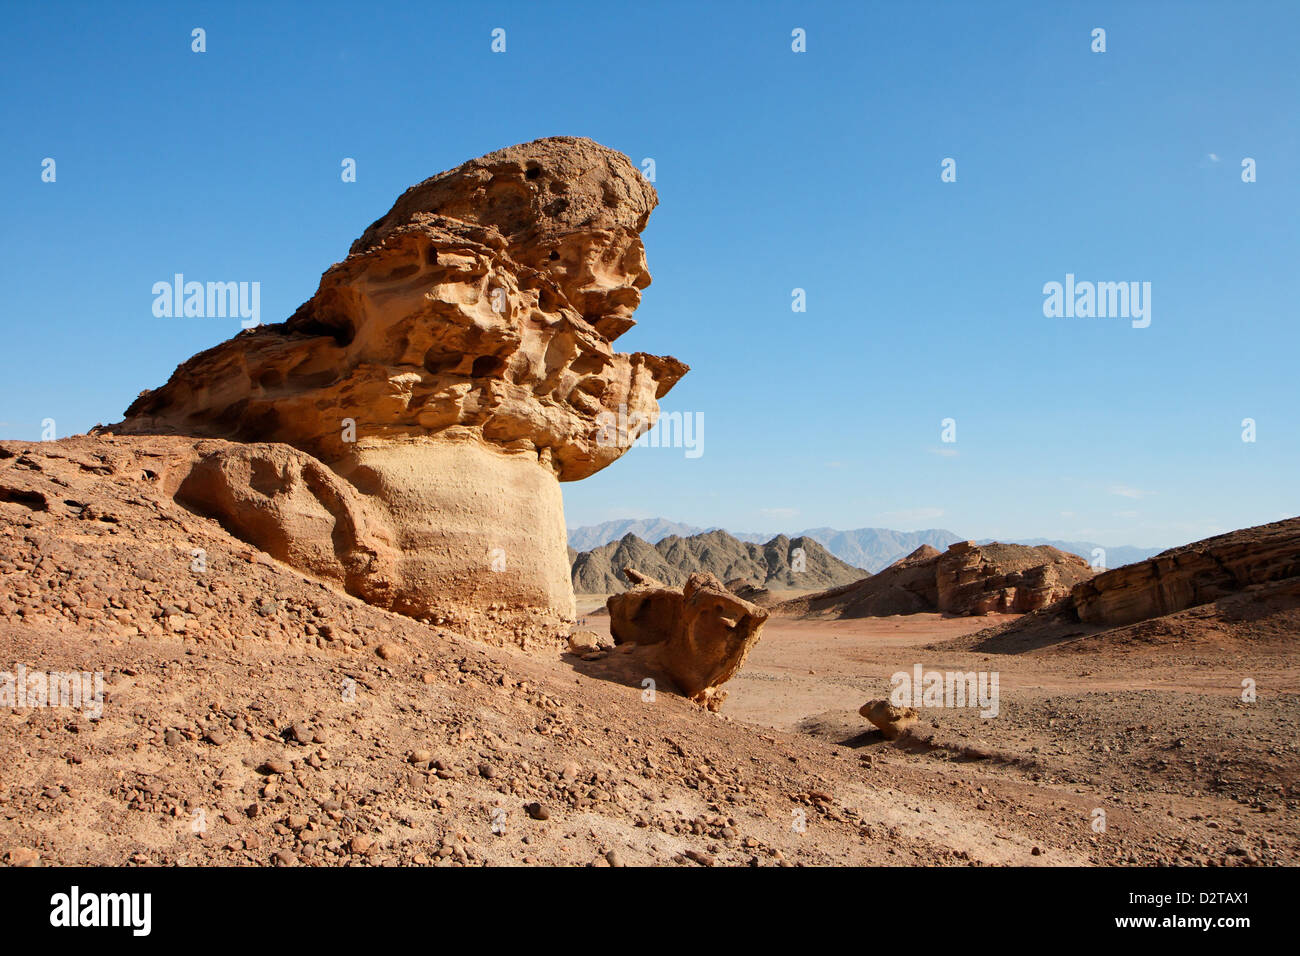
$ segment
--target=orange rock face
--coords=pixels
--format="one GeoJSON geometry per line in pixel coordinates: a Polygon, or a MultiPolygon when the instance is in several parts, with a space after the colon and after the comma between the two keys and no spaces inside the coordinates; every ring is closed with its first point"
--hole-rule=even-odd
{"type": "Polygon", "coordinates": [[[627,575],[636,586],[630,590],[607,598],[611,634],[617,642],[656,646],[659,662],[686,696],[716,712],[727,694],[719,688],[737,672],[758,639],[769,612],[734,595],[713,574],[693,573],[682,589],[668,588],[627,568],[627,575]]]}
{"type": "Polygon", "coordinates": [[[926,545],[873,576],[842,587],[784,602],[772,610],[781,615],[823,615],[852,618],[937,611],[955,615],[979,615],[987,613],[1022,613],[1043,607],[1070,594],[1071,588],[1096,573],[1082,558],[1051,547],[992,543],[980,546],[969,541],[952,544],[943,554],[926,545]]]}
{"type": "Polygon", "coordinates": [[[1081,557],[1047,546],[1029,546],[994,543],[978,546],[969,541],[951,545],[948,550],[934,560],[938,611],[968,616],[989,613],[1023,613],[1043,607],[1067,595],[1076,584],[1091,577],[1095,572],[1081,557]]]}
{"type": "Polygon", "coordinates": [[[162,388],[142,393],[111,433],[187,435],[258,444],[247,449],[214,448],[188,484],[189,501],[302,570],[343,580],[357,597],[410,613],[461,620],[465,610],[491,611],[508,623],[566,622],[574,616],[559,482],[585,478],[616,460],[658,418],[659,400],[688,369],[674,358],[615,352],[611,343],[634,324],[631,316],[650,280],[639,235],[658,199],[653,188],[624,156],[586,139],[555,137],[500,150],[413,186],[354,243],[347,258],[326,271],[316,294],[285,323],[251,329],[184,362],[162,388]],[[300,455],[270,449],[274,442],[293,447],[300,455]]]}
{"type": "Polygon", "coordinates": [[[1092,624],[1125,625],[1219,600],[1247,588],[1300,577],[1300,517],[1236,531],[1163,552],[1152,558],[1105,572],[1075,587],[1070,595],[1079,620],[1092,624]]]}

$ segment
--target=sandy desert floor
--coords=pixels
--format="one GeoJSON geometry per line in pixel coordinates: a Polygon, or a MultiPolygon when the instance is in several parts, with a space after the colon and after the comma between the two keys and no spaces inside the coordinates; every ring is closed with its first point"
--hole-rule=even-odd
{"type": "Polygon", "coordinates": [[[966,650],[958,639],[1006,618],[953,618],[927,614],[845,621],[771,620],[742,672],[729,685],[727,712],[735,720],[823,739],[864,756],[886,749],[907,751],[884,741],[855,711],[864,700],[888,695],[889,675],[921,664],[926,671],[998,672],[1000,696],[999,715],[985,720],[973,709],[926,710],[909,765],[950,776],[953,788],[978,779],[972,806],[987,811],[1007,792],[1035,796],[1043,822],[1086,825],[1096,807],[1105,811],[1109,842],[1097,844],[1101,856],[1129,862],[1144,855],[1123,849],[1140,830],[1143,849],[1185,862],[1215,863],[1222,833],[1240,837],[1231,857],[1296,860],[1300,756],[1300,669],[1285,646],[1252,653],[1204,646],[1180,653],[1166,648],[1048,648],[1022,654],[987,654],[966,650]],[[1252,704],[1242,701],[1242,681],[1254,680],[1258,696],[1252,704]]]}

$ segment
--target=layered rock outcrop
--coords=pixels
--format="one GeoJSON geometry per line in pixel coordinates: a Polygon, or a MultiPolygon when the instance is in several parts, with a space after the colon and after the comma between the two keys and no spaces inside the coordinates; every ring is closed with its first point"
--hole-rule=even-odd
{"type": "Polygon", "coordinates": [[[616,643],[655,647],[659,663],[687,697],[716,712],[727,694],[719,688],[739,670],[750,650],[756,644],[769,612],[734,595],[713,574],[693,573],[681,589],[666,586],[631,569],[626,569],[635,586],[630,591],[609,596],[610,631],[616,643]]]}
{"type": "Polygon", "coordinates": [[[1300,630],[1300,516],[1205,539],[1100,574],[1076,585],[1066,596],[1047,607],[963,639],[961,645],[980,652],[1015,653],[1066,644],[1074,650],[1110,648],[1147,649],[1171,645],[1259,650],[1272,646],[1289,653],[1300,630]]]}
{"type": "Polygon", "coordinates": [[[933,612],[963,616],[993,613],[1024,613],[1045,606],[1069,594],[1073,587],[1096,573],[1081,557],[1051,547],[994,543],[979,545],[969,541],[954,543],[942,554],[927,544],[875,575],[855,583],[775,605],[773,612],[785,615],[811,615],[847,618],[933,612]]]}
{"type": "Polygon", "coordinates": [[[366,601],[418,616],[515,628],[565,623],[574,616],[559,482],[585,478],[616,460],[658,417],[658,401],[688,369],[675,358],[615,352],[611,343],[634,324],[632,314],[650,280],[640,234],[658,200],[654,189],[625,157],[588,139],[554,137],[499,150],[411,187],[354,242],[346,259],[324,272],[318,292],[285,323],[251,329],[182,363],[164,387],[142,393],[111,433],[170,434],[227,439],[243,446],[211,448],[181,491],[186,503],[295,567],[339,583],[366,601]]]}
{"type": "Polygon", "coordinates": [[[934,559],[938,611],[956,615],[977,615],[989,613],[1023,613],[1047,606],[1070,592],[1075,585],[1092,577],[1096,573],[1082,557],[1048,546],[1030,546],[995,543],[980,545],[968,541],[951,544],[945,553],[934,559]]]}
{"type": "Polygon", "coordinates": [[[1300,517],[1240,530],[1165,551],[1150,559],[1107,571],[1073,588],[1069,597],[1079,621],[1090,624],[1125,625],[1217,601],[1253,586],[1300,578],[1300,517]]]}

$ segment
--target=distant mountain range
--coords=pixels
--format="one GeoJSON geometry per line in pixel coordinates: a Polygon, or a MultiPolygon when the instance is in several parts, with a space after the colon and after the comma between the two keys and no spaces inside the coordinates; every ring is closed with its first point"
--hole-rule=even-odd
{"type": "Polygon", "coordinates": [[[618,541],[629,533],[653,545],[669,535],[689,536],[710,530],[660,518],[646,519],[623,519],[570,529],[568,533],[568,546],[580,552],[588,551],[614,541],[618,541]]]}
{"type": "Polygon", "coordinates": [[[744,578],[757,587],[775,590],[832,588],[861,579],[865,571],[835,558],[819,542],[807,537],[786,538],[780,534],[763,543],[743,542],[720,529],[689,536],[669,535],[652,544],[631,533],[573,557],[571,572],[576,593],[611,593],[625,590],[629,585],[619,572],[629,566],[666,584],[680,587],[692,572],[709,571],[725,583],[744,578]]]}
{"type": "MultiPolygon", "coordinates": [[[[967,539],[944,528],[905,532],[882,528],[866,528],[844,531],[824,527],[804,530],[788,539],[808,538],[824,546],[831,555],[848,564],[875,573],[924,544],[942,551],[955,542],[967,539]]],[[[569,533],[569,546],[579,552],[589,551],[632,534],[646,543],[655,545],[669,536],[688,537],[722,529],[697,527],[661,518],[625,519],[572,529],[569,533]]],[[[1036,538],[1002,543],[1052,546],[1092,561],[1094,549],[1102,547],[1105,552],[1105,567],[1112,568],[1146,559],[1165,549],[1124,546],[1109,547],[1090,542],[1036,538]]],[[[729,536],[741,542],[760,545],[774,538],[772,534],[728,532],[729,536]]],[[[989,543],[994,539],[980,539],[979,544],[989,543]]]]}

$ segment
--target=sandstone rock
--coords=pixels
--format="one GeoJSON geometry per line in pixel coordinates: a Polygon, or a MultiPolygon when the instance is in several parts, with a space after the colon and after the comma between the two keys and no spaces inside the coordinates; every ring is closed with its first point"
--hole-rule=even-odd
{"type": "Polygon", "coordinates": [[[1096,573],[1083,559],[1049,546],[1030,546],[993,543],[980,546],[968,541],[955,543],[943,554],[927,544],[867,580],[775,605],[772,612],[784,615],[823,615],[845,618],[933,612],[960,615],[979,615],[989,613],[1023,613],[1041,608],[1069,594],[1072,587],[1096,573]]]}
{"type": "Polygon", "coordinates": [[[295,722],[289,729],[289,735],[293,741],[301,745],[307,745],[313,742],[314,733],[307,724],[300,722],[295,722]]]}
{"type": "Polygon", "coordinates": [[[661,665],[687,697],[716,712],[726,695],[718,687],[734,675],[757,640],[769,612],[732,594],[712,574],[692,574],[682,589],[640,586],[622,594],[612,595],[607,602],[614,641],[654,646],[661,665]]]}
{"type": "Polygon", "coordinates": [[[622,572],[625,578],[634,586],[661,587],[665,586],[662,581],[641,572],[633,567],[625,566],[622,572]]]}
{"type": "Polygon", "coordinates": [[[610,632],[616,644],[631,643],[639,645],[659,644],[680,630],[683,604],[682,591],[676,588],[649,586],[638,586],[624,593],[612,595],[607,599],[606,605],[610,615],[610,632]]]}
{"type": "Polygon", "coordinates": [[[226,442],[200,442],[196,447],[199,459],[174,493],[176,500],[191,510],[215,518],[233,535],[258,547],[271,556],[309,574],[333,582],[370,603],[390,607],[395,603],[391,593],[402,557],[387,522],[356,488],[314,457],[283,444],[255,443],[237,446],[226,442]]]}
{"type": "Polygon", "coordinates": [[[352,854],[366,855],[370,853],[374,847],[374,841],[368,836],[357,834],[350,839],[348,847],[352,854]]]}
{"type": "Polygon", "coordinates": [[[266,775],[281,775],[289,773],[292,768],[292,762],[283,756],[273,756],[265,761],[257,770],[266,775]]]}
{"type": "Polygon", "coordinates": [[[568,642],[568,647],[571,652],[578,655],[586,655],[610,648],[614,646],[613,640],[607,635],[600,635],[593,631],[587,630],[579,630],[570,635],[568,642]]]}
{"type": "Polygon", "coordinates": [[[207,447],[180,486],[178,498],[284,562],[392,611],[517,632],[523,627],[555,629],[575,616],[559,483],[586,477],[615,461],[658,417],[658,401],[688,369],[674,358],[614,352],[611,343],[627,329],[649,279],[640,234],[657,202],[655,190],[624,156],[586,139],[555,137],[500,150],[413,186],[354,243],[346,259],[326,270],[317,293],[286,322],[248,330],[182,364],[163,387],[142,394],[110,433],[185,435],[237,441],[207,447]]]}
{"type": "Polygon", "coordinates": [[[970,542],[961,542],[950,546],[944,554],[934,559],[938,611],[959,615],[977,615],[987,613],[1023,613],[1044,607],[1069,594],[1072,587],[1097,573],[1081,557],[1047,546],[1030,546],[993,543],[977,546],[970,542]]]}
{"type": "Polygon", "coordinates": [[[773,602],[774,598],[771,589],[758,585],[746,578],[736,578],[725,582],[725,587],[739,598],[760,606],[765,606],[773,602]]]}
{"type": "Polygon", "coordinates": [[[1123,625],[1213,602],[1255,585],[1266,584],[1300,576],[1300,517],[1224,534],[1163,552],[1152,558],[1098,574],[1073,588],[1069,596],[1080,621],[1090,624],[1123,625]]]}
{"type": "Polygon", "coordinates": [[[24,847],[17,847],[8,851],[6,855],[6,862],[13,867],[33,867],[39,865],[40,855],[35,849],[24,847]]]}
{"type": "Polygon", "coordinates": [[[876,699],[867,702],[859,710],[859,714],[867,719],[879,729],[884,737],[891,740],[898,739],[908,728],[919,720],[919,712],[913,707],[897,707],[885,699],[876,699]]]}

